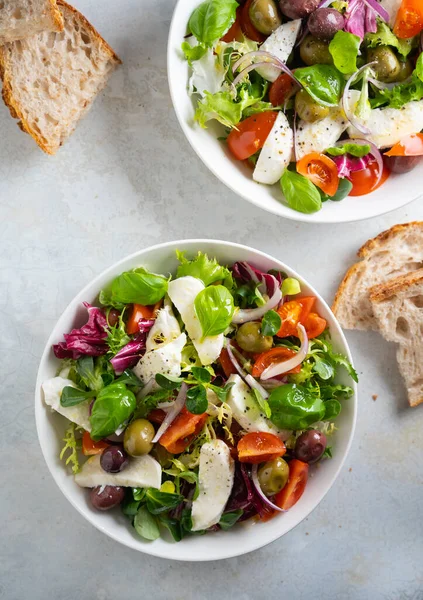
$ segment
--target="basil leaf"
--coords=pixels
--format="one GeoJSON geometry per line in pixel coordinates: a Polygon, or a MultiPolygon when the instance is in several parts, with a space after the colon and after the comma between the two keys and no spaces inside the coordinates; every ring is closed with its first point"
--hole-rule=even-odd
{"type": "Polygon", "coordinates": [[[156,520],[152,514],[145,507],[141,507],[138,511],[135,517],[134,522],[134,527],[137,533],[146,540],[153,541],[160,537],[160,532],[159,527],[156,520]]]}
{"type": "Polygon", "coordinates": [[[95,394],[91,391],[83,391],[79,389],[69,386],[63,388],[60,399],[61,406],[65,407],[69,407],[77,405],[87,400],[93,398],[95,394]]]}
{"type": "Polygon", "coordinates": [[[177,259],[179,260],[180,264],[177,270],[177,278],[185,276],[191,276],[202,280],[206,287],[217,282],[224,282],[225,287],[231,288],[233,284],[233,281],[231,273],[227,268],[219,264],[216,259],[209,259],[206,253],[199,252],[194,260],[188,260],[183,252],[176,251],[177,259]]]}
{"type": "Polygon", "coordinates": [[[187,393],[186,406],[187,410],[193,414],[202,414],[206,412],[208,405],[207,395],[206,388],[202,385],[197,385],[188,389],[187,393]]]}
{"type": "Polygon", "coordinates": [[[147,503],[147,507],[150,513],[154,515],[158,515],[171,509],[175,508],[184,501],[184,496],[177,494],[162,492],[156,489],[152,488],[148,488],[146,494],[147,503]]]}
{"type": "Polygon", "coordinates": [[[193,61],[201,59],[207,51],[207,49],[201,45],[193,46],[190,45],[189,42],[184,41],[181,45],[181,48],[187,61],[191,65],[193,61]]]}
{"type": "Polygon", "coordinates": [[[331,420],[337,417],[341,411],[341,405],[339,401],[335,399],[325,401],[324,405],[325,409],[324,420],[331,420]]]}
{"type": "Polygon", "coordinates": [[[136,406],[136,400],[134,394],[122,383],[114,383],[101,390],[98,394],[93,406],[90,418],[91,430],[91,437],[95,442],[115,432],[132,414],[136,406]]]}
{"type": "Polygon", "coordinates": [[[297,173],[286,169],[282,176],[280,182],[283,193],[289,206],[293,209],[306,214],[310,214],[319,211],[322,206],[321,196],[316,186],[305,177],[297,173]]]}
{"type": "Polygon", "coordinates": [[[326,360],[316,357],[316,361],[313,370],[318,374],[321,379],[326,380],[330,379],[335,376],[335,370],[333,364],[326,360]]]}
{"type": "Polygon", "coordinates": [[[196,296],[194,304],[196,313],[202,328],[203,338],[210,336],[215,336],[223,333],[230,324],[234,313],[234,305],[233,298],[227,288],[221,285],[207,287],[196,296]]]}
{"type": "Polygon", "coordinates": [[[294,430],[305,429],[317,421],[321,421],[325,413],[325,405],[319,397],[315,397],[308,389],[302,386],[294,384],[287,384],[274,389],[271,393],[268,401],[271,411],[271,420],[278,428],[283,429],[294,430]]]}
{"type": "Polygon", "coordinates": [[[271,410],[268,401],[264,399],[260,392],[256,389],[252,387],[252,391],[256,401],[260,408],[260,409],[268,419],[271,417],[271,410]]]}
{"type": "Polygon", "coordinates": [[[353,187],[353,184],[349,180],[345,178],[341,178],[339,182],[337,191],[334,196],[330,197],[330,200],[335,201],[341,201],[347,197],[351,191],[353,187]]]}
{"type": "Polygon", "coordinates": [[[226,531],[232,527],[238,522],[244,511],[241,509],[239,509],[234,511],[223,514],[219,522],[219,526],[220,526],[222,530],[226,531]]]}
{"type": "Polygon", "coordinates": [[[183,381],[183,378],[171,376],[172,375],[165,375],[158,372],[155,376],[155,380],[162,389],[169,390],[179,389],[183,381]]]}
{"type": "Polygon", "coordinates": [[[295,77],[315,101],[325,106],[338,106],[344,85],[344,80],[342,75],[333,65],[323,65],[319,64],[303,68],[295,69],[295,77]]]}
{"type": "Polygon", "coordinates": [[[360,51],[361,39],[359,36],[341,30],[336,33],[329,45],[329,51],[333,58],[335,67],[343,74],[350,74],[357,71],[357,59],[360,51]]]}
{"type": "Polygon", "coordinates": [[[261,331],[263,336],[274,336],[279,330],[281,326],[281,317],[275,310],[270,310],[264,314],[261,325],[261,331]]]}
{"type": "Polygon", "coordinates": [[[188,24],[188,28],[193,35],[197,38],[199,42],[209,47],[226,33],[234,22],[236,17],[236,10],[239,6],[237,0],[206,0],[195,9],[191,15],[188,24]]]}
{"type": "Polygon", "coordinates": [[[150,272],[144,268],[140,267],[131,271],[125,272],[114,279],[110,286],[101,292],[100,299],[101,303],[109,305],[135,303],[145,305],[151,305],[156,303],[163,298],[167,291],[168,285],[168,280],[164,277],[150,272]]]}
{"type": "Polygon", "coordinates": [[[347,153],[357,158],[361,158],[367,155],[371,150],[370,145],[366,144],[360,145],[352,142],[348,142],[340,146],[328,148],[326,152],[332,156],[341,156],[347,153]]]}
{"type": "Polygon", "coordinates": [[[192,367],[191,371],[194,378],[198,381],[202,383],[210,383],[211,379],[211,375],[209,371],[206,369],[202,367],[192,367]]]}

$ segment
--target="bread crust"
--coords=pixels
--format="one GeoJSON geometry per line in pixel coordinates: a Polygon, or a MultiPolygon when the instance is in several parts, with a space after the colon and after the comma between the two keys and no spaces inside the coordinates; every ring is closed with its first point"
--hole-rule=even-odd
{"type": "Polygon", "coordinates": [[[337,291],[331,308],[336,317],[336,312],[339,306],[343,299],[343,296],[349,284],[349,280],[361,269],[361,263],[357,262],[352,265],[347,271],[337,291]]]}
{"type": "MultiPolygon", "coordinates": [[[[54,155],[58,151],[54,148],[35,130],[31,126],[25,118],[19,104],[15,98],[13,92],[10,73],[8,71],[7,53],[10,47],[10,43],[0,47],[0,77],[3,82],[3,88],[2,95],[4,103],[9,109],[12,118],[19,119],[18,126],[25,132],[31,135],[41,149],[46,153],[50,155],[54,155]]],[[[85,17],[77,10],[72,6],[62,0],[57,0],[57,6],[62,7],[72,12],[83,25],[88,28],[96,41],[101,45],[112,60],[119,64],[122,62],[118,56],[111,47],[85,17]]],[[[61,16],[62,18],[62,12],[57,8],[61,16]]],[[[55,1],[51,0],[52,4],[55,1]]]]}
{"type": "Polygon", "coordinates": [[[423,221],[408,222],[410,223],[399,224],[395,225],[389,229],[382,232],[377,236],[369,240],[358,250],[357,255],[360,258],[364,258],[372,251],[379,247],[388,240],[394,237],[401,232],[407,229],[412,228],[418,227],[423,229],[423,221]]]}
{"type": "Polygon", "coordinates": [[[408,273],[389,280],[385,283],[374,286],[370,289],[370,298],[371,302],[379,303],[389,299],[401,292],[406,290],[416,283],[421,283],[423,280],[423,269],[419,269],[419,270],[408,273]]]}
{"type": "Polygon", "coordinates": [[[64,20],[62,15],[58,7],[56,0],[49,0],[49,2],[51,6],[51,14],[56,28],[55,31],[59,32],[64,30],[64,20]]]}

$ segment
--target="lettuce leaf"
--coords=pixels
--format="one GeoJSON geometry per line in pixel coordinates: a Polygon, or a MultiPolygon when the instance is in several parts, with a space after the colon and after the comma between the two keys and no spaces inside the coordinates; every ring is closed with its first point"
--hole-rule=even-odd
{"type": "Polygon", "coordinates": [[[207,286],[218,281],[222,281],[226,287],[231,288],[233,284],[232,276],[229,270],[225,267],[219,264],[216,259],[210,259],[206,254],[199,251],[197,255],[194,259],[190,260],[186,259],[185,252],[176,251],[177,258],[180,263],[177,270],[176,278],[187,276],[191,276],[202,280],[205,286],[207,286]]]}
{"type": "Polygon", "coordinates": [[[418,44],[417,38],[400,39],[394,34],[386,23],[379,21],[378,24],[378,28],[376,33],[370,33],[366,34],[365,39],[368,48],[374,48],[378,46],[390,46],[395,48],[405,58],[409,55],[412,50],[418,44]]]}
{"type": "Polygon", "coordinates": [[[60,453],[60,460],[65,460],[66,465],[71,464],[72,474],[77,474],[80,470],[79,460],[77,452],[79,445],[79,441],[76,440],[75,435],[76,426],[75,423],[70,423],[69,427],[66,429],[65,434],[63,440],[65,444],[60,453]]]}

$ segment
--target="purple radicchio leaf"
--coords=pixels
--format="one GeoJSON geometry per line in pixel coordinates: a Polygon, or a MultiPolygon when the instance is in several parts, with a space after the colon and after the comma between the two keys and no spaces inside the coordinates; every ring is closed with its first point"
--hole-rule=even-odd
{"type": "Polygon", "coordinates": [[[88,312],[88,320],[86,324],[78,329],[74,329],[69,333],[63,336],[65,341],[52,346],[56,357],[60,359],[68,358],[77,359],[83,356],[99,356],[107,353],[108,347],[106,343],[107,333],[107,320],[104,311],[85,302],[84,305],[88,312]]]}
{"type": "Polygon", "coordinates": [[[110,361],[114,369],[116,375],[120,375],[127,369],[134,367],[144,353],[146,346],[146,341],[147,333],[145,332],[139,334],[118,352],[110,361]]]}
{"type": "Polygon", "coordinates": [[[235,278],[246,282],[253,281],[260,284],[259,289],[262,294],[265,293],[270,297],[272,296],[275,290],[275,280],[281,284],[280,277],[275,278],[275,277],[256,268],[246,261],[233,263],[232,273],[235,278]]]}
{"type": "Polygon", "coordinates": [[[347,154],[340,156],[332,157],[332,159],[335,163],[338,169],[338,173],[339,177],[345,178],[349,178],[352,172],[360,171],[366,169],[371,159],[371,155],[369,154],[361,158],[353,157],[347,154]]]}

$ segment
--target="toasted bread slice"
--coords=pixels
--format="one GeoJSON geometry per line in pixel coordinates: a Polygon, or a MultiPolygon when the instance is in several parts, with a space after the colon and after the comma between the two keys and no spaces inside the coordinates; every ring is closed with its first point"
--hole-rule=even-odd
{"type": "Polygon", "coordinates": [[[46,153],[54,154],[74,130],[78,122],[88,110],[99,92],[104,88],[111,73],[120,61],[111,48],[85,18],[75,9],[62,0],[58,0],[58,5],[64,20],[64,30],[58,33],[45,32],[20,41],[9,43],[0,48],[0,74],[3,80],[3,98],[13,117],[20,119],[20,128],[30,134],[46,153]]]}
{"type": "Polygon", "coordinates": [[[404,379],[407,390],[410,405],[415,406],[423,402],[423,268],[411,273],[394,278],[385,283],[371,288],[370,297],[374,316],[377,321],[380,331],[386,340],[398,343],[397,359],[400,371],[404,379]]]}
{"type": "Polygon", "coordinates": [[[0,45],[29,37],[43,31],[62,31],[64,26],[62,14],[58,8],[55,0],[0,0],[0,45]]]}
{"type": "Polygon", "coordinates": [[[349,269],[340,285],[333,304],[332,309],[342,327],[347,329],[378,330],[378,323],[373,313],[372,304],[369,297],[369,291],[372,286],[385,283],[389,279],[419,269],[423,266],[423,222],[413,222],[397,225],[370,240],[357,252],[361,261],[355,264],[349,269]]]}

